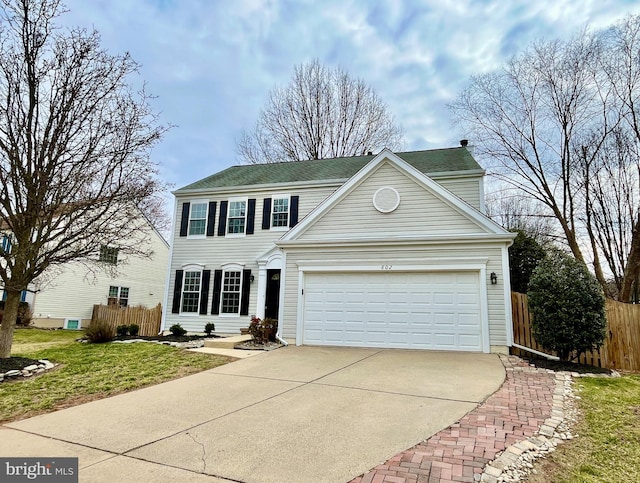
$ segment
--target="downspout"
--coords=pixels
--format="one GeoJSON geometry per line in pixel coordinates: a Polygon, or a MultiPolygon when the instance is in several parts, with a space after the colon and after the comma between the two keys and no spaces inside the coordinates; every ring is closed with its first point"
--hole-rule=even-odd
{"type": "Polygon", "coordinates": [[[518,349],[530,352],[535,354],[546,358],[550,360],[559,361],[559,357],[547,354],[527,347],[514,343],[513,342],[512,346],[518,349]]]}

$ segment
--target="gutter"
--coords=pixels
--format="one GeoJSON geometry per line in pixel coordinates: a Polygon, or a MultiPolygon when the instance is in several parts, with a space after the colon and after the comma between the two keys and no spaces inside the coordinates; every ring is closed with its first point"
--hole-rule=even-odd
{"type": "Polygon", "coordinates": [[[549,360],[560,361],[559,357],[547,354],[518,344],[513,343],[512,346],[518,349],[530,352],[535,354],[546,358],[549,360]]]}

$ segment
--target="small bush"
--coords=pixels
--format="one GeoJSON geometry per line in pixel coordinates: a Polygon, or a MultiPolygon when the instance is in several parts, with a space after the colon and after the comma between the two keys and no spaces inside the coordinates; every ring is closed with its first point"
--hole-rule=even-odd
{"type": "Polygon", "coordinates": [[[573,355],[578,356],[587,351],[596,350],[603,344],[606,332],[605,297],[594,276],[588,271],[585,265],[558,251],[547,253],[532,274],[528,288],[528,302],[533,316],[532,323],[535,340],[545,348],[555,351],[561,359],[567,360],[573,355]]]}
{"type": "Polygon", "coordinates": [[[207,323],[204,328],[204,332],[205,332],[207,336],[211,336],[211,334],[214,330],[215,332],[215,324],[213,323],[207,323]]]}
{"type": "Polygon", "coordinates": [[[130,324],[128,328],[129,334],[132,336],[136,336],[139,334],[139,330],[140,328],[138,324],[130,324]]]}
{"type": "Polygon", "coordinates": [[[258,342],[262,342],[263,338],[261,326],[261,319],[254,315],[251,319],[248,329],[249,334],[253,337],[254,340],[258,342]]]}
{"type": "Polygon", "coordinates": [[[93,320],[85,330],[85,335],[89,342],[94,343],[101,343],[108,342],[114,339],[115,335],[115,331],[112,326],[105,321],[101,319],[93,320]]]}
{"type": "Polygon", "coordinates": [[[171,326],[169,330],[172,335],[177,337],[182,336],[184,336],[187,332],[187,330],[183,328],[180,324],[175,324],[171,326]]]}
{"type": "Polygon", "coordinates": [[[275,341],[275,336],[277,331],[278,323],[276,319],[266,318],[263,320],[255,316],[252,316],[249,326],[249,333],[257,343],[264,343],[270,341],[275,341]]]}
{"type": "Polygon", "coordinates": [[[127,335],[129,331],[129,326],[127,325],[120,325],[116,327],[116,332],[117,336],[122,337],[127,335]]]}

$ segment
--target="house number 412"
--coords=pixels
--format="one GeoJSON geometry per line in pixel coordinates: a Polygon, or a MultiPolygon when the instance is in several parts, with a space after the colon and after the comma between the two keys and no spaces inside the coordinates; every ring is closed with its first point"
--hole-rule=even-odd
{"type": "Polygon", "coordinates": [[[381,268],[383,270],[390,270],[392,269],[392,265],[382,265],[381,268]]]}

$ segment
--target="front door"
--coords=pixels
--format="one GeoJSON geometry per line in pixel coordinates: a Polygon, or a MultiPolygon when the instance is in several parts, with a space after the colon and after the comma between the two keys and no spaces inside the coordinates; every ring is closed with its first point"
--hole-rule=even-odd
{"type": "Polygon", "coordinates": [[[267,269],[267,276],[266,298],[265,305],[265,318],[270,318],[278,320],[279,308],[280,280],[280,269],[267,269]]]}

